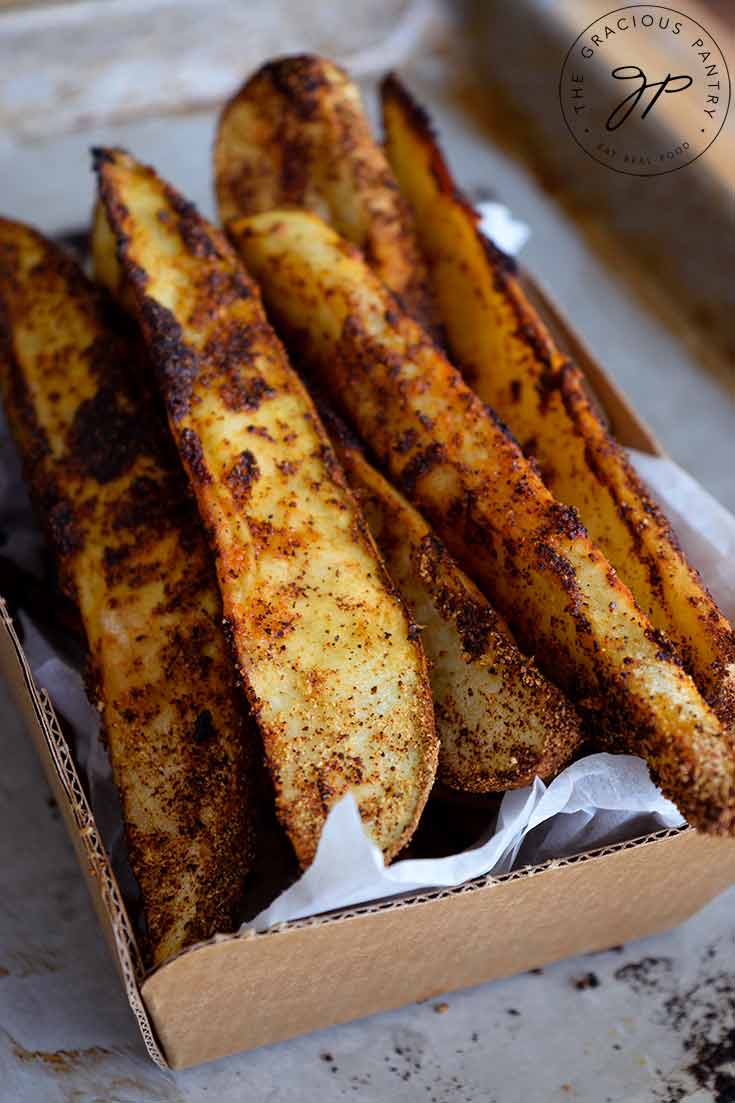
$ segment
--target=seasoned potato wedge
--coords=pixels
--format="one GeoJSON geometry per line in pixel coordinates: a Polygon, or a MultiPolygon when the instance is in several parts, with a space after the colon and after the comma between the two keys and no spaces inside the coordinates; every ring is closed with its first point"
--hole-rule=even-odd
{"type": "MultiPolygon", "coordinates": [[[[412,834],[434,778],[438,750],[425,659],[417,632],[391,584],[311,402],[265,318],[258,291],[224,237],[152,171],[118,150],[97,153],[101,200],[117,246],[119,263],[157,369],[173,434],[213,545],[225,612],[243,681],[260,727],[275,788],[278,813],[303,867],[311,863],[328,810],[348,789],[356,796],[366,828],[388,858],[396,854],[412,834]]],[[[114,265],[100,260],[105,237],[95,250],[99,272],[114,272],[114,265]]]]}
{"type": "Polygon", "coordinates": [[[337,416],[320,405],[320,413],[346,475],[389,570],[415,620],[422,627],[422,639],[428,659],[440,745],[439,779],[452,787],[475,792],[501,791],[529,784],[535,776],[552,778],[567,762],[581,741],[580,721],[562,693],[542,676],[532,660],[521,655],[506,625],[466,574],[459,568],[435,533],[412,505],[370,464],[360,443],[337,416]]]}
{"type": "Polygon", "coordinates": [[[504,419],[526,453],[538,461],[545,484],[560,501],[577,508],[591,536],[618,571],[651,621],[670,638],[692,677],[725,726],[735,732],[735,634],[683,552],[669,524],[590,402],[581,371],[559,351],[514,277],[512,264],[481,235],[476,212],[458,191],[437,144],[428,119],[395,77],[388,77],[381,88],[389,159],[412,210],[428,262],[450,352],[475,392],[504,419]]]}
{"type": "Polygon", "coordinates": [[[245,715],[221,621],[221,604],[211,557],[164,424],[134,380],[137,369],[147,369],[139,342],[108,302],[66,255],[26,226],[0,219],[0,387],[40,515],[58,560],[62,585],[79,609],[90,653],[90,690],[99,706],[124,816],[130,863],[141,889],[151,964],[157,964],[190,944],[234,927],[251,858],[249,763],[255,761],[257,733],[245,715]]]}
{"type": "Polygon", "coordinates": [[[417,244],[408,207],[400,195],[384,153],[372,135],[358,91],[345,72],[330,61],[314,56],[294,56],[274,60],[257,71],[226,105],[220,118],[214,150],[215,185],[222,224],[236,216],[257,213],[284,206],[306,207],[323,216],[347,239],[360,246],[380,276],[400,299],[405,310],[428,325],[433,319],[427,272],[417,244]]]}
{"type": "Polygon", "coordinates": [[[589,539],[576,512],[553,498],[504,426],[471,390],[420,327],[404,313],[358,252],[312,213],[286,210],[234,221],[228,228],[250,271],[259,279],[268,308],[298,355],[347,414],[396,483],[427,517],[454,555],[508,621],[521,646],[533,653],[541,668],[598,721],[617,744],[644,755],[661,786],[694,825],[711,832],[732,832],[735,818],[735,757],[729,739],[658,631],[652,627],[599,549],[589,539]]]}

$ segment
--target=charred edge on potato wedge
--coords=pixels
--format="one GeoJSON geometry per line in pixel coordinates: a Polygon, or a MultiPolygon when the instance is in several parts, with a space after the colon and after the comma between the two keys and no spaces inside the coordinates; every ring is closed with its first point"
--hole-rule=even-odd
{"type": "Polygon", "coordinates": [[[556,498],[577,508],[591,536],[618,571],[653,624],[667,634],[699,688],[728,730],[735,732],[735,633],[683,552],[665,515],[652,499],[621,447],[611,437],[589,397],[582,372],[561,353],[520,287],[509,261],[480,233],[477,214],[455,185],[427,116],[393,75],[383,81],[382,96],[387,155],[411,209],[428,264],[450,353],[475,392],[503,418],[526,453],[537,461],[544,481],[556,498]]]}
{"type": "Polygon", "coordinates": [[[618,745],[643,755],[662,788],[694,825],[709,832],[732,832],[735,809],[735,760],[730,742],[662,635],[649,622],[601,552],[590,540],[575,510],[555,501],[498,417],[480,401],[421,328],[404,313],[358,253],[313,214],[286,210],[235,221],[228,230],[260,284],[270,312],[302,361],[347,414],[398,487],[419,507],[459,562],[508,621],[521,646],[534,655],[542,670],[574,699],[618,745]]]}
{"type": "Polygon", "coordinates": [[[26,226],[0,219],[0,379],[4,402],[40,515],[57,558],[63,587],[79,608],[89,650],[89,694],[100,710],[124,818],[130,863],[141,890],[150,962],[155,965],[191,944],[234,928],[252,855],[248,771],[257,734],[245,716],[221,625],[221,608],[213,564],[175,454],[133,373],[144,366],[140,344],[104,297],[67,256],[26,226]]]}
{"type": "Polygon", "coordinates": [[[118,150],[97,155],[101,200],[117,243],[118,259],[157,369],[173,433],[214,549],[225,613],[244,684],[262,733],[280,817],[303,867],[312,861],[328,810],[348,791],[353,792],[369,834],[390,859],[412,835],[434,778],[438,751],[425,659],[419,635],[394,590],[310,400],[265,318],[258,291],[224,237],[152,171],[118,150]]]}
{"type": "Polygon", "coordinates": [[[359,441],[343,421],[320,400],[318,409],[343,468],[389,570],[413,616],[422,628],[422,638],[428,659],[440,745],[438,780],[455,788],[475,792],[503,791],[529,784],[537,776],[550,780],[567,762],[581,741],[580,721],[562,693],[541,675],[533,661],[520,653],[506,625],[477,588],[452,559],[444,545],[414,507],[370,464],[359,441]]]}
{"type": "Polygon", "coordinates": [[[214,149],[215,186],[222,224],[239,215],[253,214],[284,206],[307,207],[324,216],[340,233],[360,247],[382,279],[399,298],[405,310],[428,326],[436,320],[428,287],[428,275],[417,243],[409,208],[401,196],[383,150],[374,139],[357,89],[342,68],[317,56],[295,56],[273,60],[257,71],[225,106],[220,117],[214,149]]]}

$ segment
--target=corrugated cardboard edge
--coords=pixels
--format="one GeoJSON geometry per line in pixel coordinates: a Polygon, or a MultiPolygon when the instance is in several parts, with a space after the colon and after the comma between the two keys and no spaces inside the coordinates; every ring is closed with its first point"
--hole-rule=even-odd
{"type": "MultiPolygon", "coordinates": [[[[37,688],[4,603],[0,598],[0,620],[6,632],[0,634],[0,665],[9,682],[38,750],[68,828],[100,920],[149,1055],[163,1070],[170,1066],[157,1039],[142,994],[144,983],[203,947],[245,939],[272,939],[286,933],[345,922],[372,914],[433,903],[500,884],[528,878],[556,868],[597,859],[693,832],[688,828],[659,832],[587,853],[519,870],[499,878],[484,877],[453,888],[423,892],[282,924],[266,932],[245,931],[241,934],[215,936],[211,941],[191,947],[146,977],[132,925],[69,750],[48,695],[37,688]],[[10,651],[14,670],[7,660],[10,651]]],[[[562,348],[579,364],[608,417],[615,436],[622,444],[655,454],[662,454],[661,447],[541,288],[526,276],[523,285],[562,348]]]]}
{"type": "Polygon", "coordinates": [[[5,631],[0,638],[0,665],[35,744],[75,848],[97,913],[149,1055],[158,1066],[165,1069],[168,1065],[158,1044],[140,992],[144,969],[134,932],[122,896],[67,743],[47,692],[37,687],[4,600],[0,597],[0,622],[5,631]],[[6,657],[17,666],[15,679],[6,657]]]}

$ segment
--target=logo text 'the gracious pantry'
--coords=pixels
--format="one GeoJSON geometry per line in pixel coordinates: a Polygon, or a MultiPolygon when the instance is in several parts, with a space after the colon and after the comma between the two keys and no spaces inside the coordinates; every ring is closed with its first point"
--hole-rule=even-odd
{"type": "Polygon", "coordinates": [[[598,18],[579,35],[568,52],[560,75],[559,96],[566,125],[581,148],[598,162],[618,172],[644,177],[675,171],[697,159],[712,144],[724,125],[730,102],[730,79],[724,56],[711,33],[684,13],[656,5],[633,5],[617,9],[598,18]]]}

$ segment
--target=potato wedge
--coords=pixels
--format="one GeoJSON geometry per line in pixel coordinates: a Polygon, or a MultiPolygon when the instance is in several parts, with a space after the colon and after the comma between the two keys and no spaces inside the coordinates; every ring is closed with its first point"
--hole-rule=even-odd
{"type": "Polygon", "coordinates": [[[303,867],[312,861],[328,809],[348,790],[355,794],[367,830],[389,859],[399,851],[413,831],[434,778],[438,751],[425,659],[418,633],[394,590],[310,400],[265,317],[258,292],[225,239],[155,173],[119,150],[97,152],[100,197],[117,244],[119,262],[159,375],[171,428],[214,548],[223,603],[245,687],[262,733],[279,815],[303,867]]]}
{"type": "Polygon", "coordinates": [[[58,561],[63,588],[79,607],[90,655],[90,695],[99,705],[124,817],[130,863],[141,890],[151,964],[158,964],[192,943],[232,929],[235,924],[251,859],[249,764],[257,752],[257,732],[245,713],[221,623],[221,604],[212,560],[177,457],[135,376],[144,359],[139,340],[72,260],[28,227],[0,219],[0,381],[4,402],[40,514],[58,561]]]}
{"type": "Polygon", "coordinates": [[[435,533],[414,507],[370,464],[359,441],[333,412],[318,403],[318,409],[350,485],[357,498],[390,573],[421,631],[428,660],[440,746],[438,779],[454,788],[474,792],[503,791],[529,784],[537,776],[550,779],[566,764],[582,739],[579,719],[560,691],[542,676],[533,661],[520,653],[507,626],[466,574],[459,568],[435,533]]]}
{"type": "Polygon", "coordinates": [[[433,324],[434,318],[426,268],[418,247],[408,207],[400,194],[383,151],[373,136],[357,89],[344,71],[330,61],[314,56],[294,56],[277,59],[261,67],[226,104],[220,117],[214,149],[215,186],[222,225],[235,216],[258,213],[282,206],[306,207],[320,214],[347,239],[360,246],[380,276],[400,299],[404,308],[424,324],[433,324]]]}
{"type": "Polygon", "coordinates": [[[293,345],[295,355],[314,372],[330,400],[337,400],[397,485],[419,507],[463,567],[508,621],[521,646],[533,654],[542,670],[600,723],[617,745],[643,755],[660,784],[694,826],[712,832],[731,832],[735,826],[735,757],[732,744],[661,635],[643,615],[626,586],[587,535],[575,510],[555,501],[504,426],[476,396],[416,322],[398,310],[397,303],[357,251],[312,213],[285,210],[234,221],[228,228],[250,271],[259,279],[269,311],[293,345]]]}
{"type": "Polygon", "coordinates": [[[520,288],[511,263],[479,231],[477,214],[456,187],[426,116],[394,76],[383,82],[382,97],[388,156],[413,213],[429,266],[450,353],[475,392],[503,418],[526,452],[538,461],[544,481],[557,499],[577,508],[591,536],[618,571],[653,624],[668,635],[698,687],[726,727],[735,732],[735,633],[682,551],[668,521],[650,495],[590,401],[582,372],[562,354],[520,288]]]}

